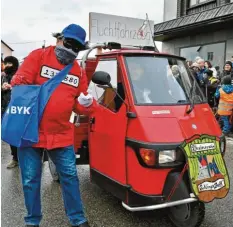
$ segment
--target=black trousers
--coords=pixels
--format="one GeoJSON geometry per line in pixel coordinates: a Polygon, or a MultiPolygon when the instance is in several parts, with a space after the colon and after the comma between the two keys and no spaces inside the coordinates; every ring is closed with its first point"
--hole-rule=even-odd
{"type": "Polygon", "coordinates": [[[18,161],[17,148],[17,147],[10,145],[11,151],[11,155],[13,156],[13,160],[16,161],[18,161]]]}

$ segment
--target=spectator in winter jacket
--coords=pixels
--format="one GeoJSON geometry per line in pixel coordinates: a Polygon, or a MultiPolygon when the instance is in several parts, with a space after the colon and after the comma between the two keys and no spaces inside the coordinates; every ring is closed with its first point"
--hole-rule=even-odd
{"type": "Polygon", "coordinates": [[[220,67],[219,66],[215,66],[215,68],[217,73],[217,77],[215,78],[220,79],[221,72],[220,71],[220,67]]]}
{"type": "Polygon", "coordinates": [[[198,78],[198,74],[200,70],[199,64],[195,62],[191,65],[190,70],[191,72],[197,81],[198,82],[199,82],[198,78]]]}
{"type": "Polygon", "coordinates": [[[232,115],[233,111],[233,85],[231,85],[231,77],[229,76],[227,76],[223,78],[222,84],[223,84],[221,88],[215,92],[215,97],[220,99],[218,107],[218,114],[220,117],[220,119],[223,123],[223,133],[227,136],[230,132],[232,125],[230,122],[230,119],[232,115]]]}
{"type": "Polygon", "coordinates": [[[194,62],[191,67],[190,69],[192,73],[200,87],[203,93],[205,94],[205,88],[204,75],[204,71],[201,75],[202,75],[201,78],[203,79],[200,79],[200,72],[201,69],[199,64],[195,62],[194,62]]]}
{"type": "Polygon", "coordinates": [[[206,92],[206,96],[208,101],[208,105],[209,104],[211,108],[215,107],[215,100],[214,95],[218,86],[219,82],[219,80],[213,76],[213,71],[208,69],[207,69],[204,76],[205,78],[206,92]]]}
{"type": "Polygon", "coordinates": [[[4,113],[9,103],[11,94],[11,86],[10,84],[12,79],[14,75],[18,69],[19,65],[18,59],[12,56],[9,56],[4,59],[4,74],[1,79],[2,84],[1,93],[2,96],[1,99],[2,104],[1,105],[2,114],[4,113]]]}
{"type": "Polygon", "coordinates": [[[60,71],[64,69],[66,65],[72,64],[72,68],[66,77],[52,94],[46,106],[40,123],[39,132],[39,142],[31,147],[23,147],[18,148],[19,163],[21,172],[24,195],[25,202],[28,214],[25,218],[26,226],[38,226],[42,218],[40,192],[42,165],[40,153],[46,149],[51,159],[55,165],[60,179],[66,213],[72,226],[75,227],[89,227],[85,217],[79,189],[79,182],[77,174],[75,153],[74,148],[74,127],[69,121],[72,111],[79,113],[91,113],[94,109],[94,105],[97,105],[92,96],[87,93],[87,77],[85,72],[79,65],[76,59],[80,50],[85,48],[86,31],[80,26],[75,24],[70,24],[60,33],[53,34],[57,39],[56,46],[51,46],[33,51],[24,61],[15,75],[11,82],[12,86],[28,84],[29,85],[40,85],[44,83],[54,76],[60,71]]]}
{"type": "Polygon", "coordinates": [[[186,61],[187,64],[189,68],[192,66],[193,62],[191,61],[186,61]]]}
{"type": "Polygon", "coordinates": [[[5,71],[4,70],[4,62],[2,58],[1,59],[1,72],[5,71]]]}
{"type": "Polygon", "coordinates": [[[225,66],[224,64],[224,69],[220,77],[222,81],[224,77],[229,76],[231,77],[231,82],[233,86],[233,70],[231,61],[226,61],[225,66]]]}
{"type": "Polygon", "coordinates": [[[203,59],[199,59],[198,62],[200,69],[199,73],[198,74],[198,79],[200,82],[200,84],[204,84],[204,80],[203,82],[204,78],[204,74],[206,69],[205,66],[205,61],[203,59]]]}
{"type": "Polygon", "coordinates": [[[180,100],[184,100],[186,99],[183,86],[180,70],[178,65],[174,65],[170,68],[169,66],[167,69],[167,83],[169,88],[168,92],[172,97],[173,99],[178,101],[180,100]]]}
{"type": "MultiPolygon", "coordinates": [[[[3,116],[10,101],[11,95],[11,85],[10,85],[12,78],[18,69],[19,65],[18,59],[12,56],[9,56],[4,59],[4,75],[2,75],[1,99],[1,115],[3,116]]],[[[7,166],[8,169],[14,168],[14,167],[18,166],[17,148],[11,145],[10,144],[12,159],[7,166]]]]}
{"type": "MultiPolygon", "coordinates": [[[[1,57],[1,87],[3,83],[3,80],[6,75],[4,71],[5,66],[4,65],[4,61],[1,57]]],[[[1,117],[3,113],[1,111],[1,117]]],[[[2,87],[1,90],[2,92],[2,87]]]]}
{"type": "Polygon", "coordinates": [[[205,61],[205,68],[208,69],[212,70],[213,71],[213,75],[216,79],[217,75],[217,72],[215,68],[211,66],[213,65],[208,61],[205,61]]]}
{"type": "Polygon", "coordinates": [[[219,80],[213,75],[213,71],[209,69],[208,69],[205,71],[204,78],[206,78],[205,82],[208,86],[217,87],[219,82],[219,80]]]}
{"type": "Polygon", "coordinates": [[[202,58],[199,56],[198,55],[195,59],[195,63],[199,63],[197,62],[202,58]]]}

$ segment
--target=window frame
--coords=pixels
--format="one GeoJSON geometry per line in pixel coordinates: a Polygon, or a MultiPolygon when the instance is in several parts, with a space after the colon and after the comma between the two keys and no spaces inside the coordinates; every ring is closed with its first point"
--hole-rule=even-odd
{"type": "MultiPolygon", "coordinates": [[[[118,82],[118,74],[120,70],[122,75],[122,73],[123,73],[119,63],[119,61],[118,57],[105,57],[107,58],[103,58],[99,59],[99,60],[96,67],[95,72],[97,71],[96,68],[97,70],[98,65],[100,62],[109,61],[116,61],[116,73],[117,77],[116,79],[118,82]]],[[[120,111],[121,107],[117,110],[114,110],[108,107],[110,106],[106,105],[108,106],[101,104],[103,103],[99,102],[98,101],[100,97],[98,97],[98,100],[95,100],[99,103],[98,104],[105,108],[114,113],[118,113],[120,111]]],[[[126,91],[125,86],[123,82],[123,78],[120,78],[122,79],[123,87],[125,95],[126,98],[126,91]]],[[[98,86],[99,85],[95,84],[91,81],[94,85],[94,86],[98,86]]],[[[123,75],[121,76],[123,77],[123,75]]],[[[89,85],[90,87],[90,84],[89,85]]]]}
{"type": "MultiPolygon", "coordinates": [[[[180,104],[174,103],[156,103],[158,104],[152,103],[141,103],[137,102],[137,100],[134,88],[133,89],[133,84],[132,80],[130,76],[129,67],[126,58],[132,55],[125,55],[124,57],[124,61],[126,69],[126,71],[130,86],[130,88],[133,98],[133,104],[136,106],[179,106],[190,105],[190,100],[189,100],[185,103],[178,103],[180,104]]],[[[188,77],[191,79],[189,80],[195,81],[195,79],[188,67],[186,63],[185,65],[185,60],[180,59],[174,56],[172,56],[172,58],[176,58],[177,60],[184,61],[184,67],[186,68],[188,75],[188,77]]],[[[202,96],[203,100],[202,102],[196,103],[194,105],[206,104],[207,102],[207,101],[204,97],[204,95],[200,88],[201,87],[196,88],[198,89],[202,96]]],[[[167,58],[170,56],[166,56],[150,55],[144,54],[142,55],[138,55],[138,57],[144,56],[153,57],[163,58],[167,58]]]]}
{"type": "Polygon", "coordinates": [[[207,52],[207,57],[208,61],[213,61],[214,57],[214,52],[207,52]]]}
{"type": "Polygon", "coordinates": [[[217,0],[206,0],[202,2],[199,1],[201,0],[196,0],[196,4],[192,5],[191,4],[191,0],[189,0],[188,5],[188,9],[194,8],[199,6],[204,5],[211,3],[217,2],[217,0]]]}

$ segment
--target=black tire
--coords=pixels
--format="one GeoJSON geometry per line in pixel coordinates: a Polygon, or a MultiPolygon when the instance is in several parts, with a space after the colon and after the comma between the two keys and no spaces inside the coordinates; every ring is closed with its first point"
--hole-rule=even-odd
{"type": "Polygon", "coordinates": [[[55,165],[49,157],[48,155],[48,159],[49,169],[53,180],[57,182],[60,182],[59,177],[59,176],[56,170],[56,166],[55,165]]]}
{"type": "Polygon", "coordinates": [[[200,202],[194,202],[192,203],[187,204],[171,207],[169,209],[169,213],[168,215],[170,220],[174,226],[179,227],[197,227],[201,226],[205,216],[205,207],[204,203],[200,202]]]}

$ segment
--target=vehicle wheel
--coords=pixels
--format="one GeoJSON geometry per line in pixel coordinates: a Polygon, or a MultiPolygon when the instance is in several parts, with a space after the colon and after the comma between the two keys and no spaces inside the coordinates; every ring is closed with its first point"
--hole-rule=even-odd
{"type": "Polygon", "coordinates": [[[59,176],[56,170],[56,166],[55,165],[50,158],[49,156],[48,159],[49,169],[53,180],[59,182],[59,176]]]}
{"type": "Polygon", "coordinates": [[[202,223],[204,219],[205,215],[205,207],[204,203],[200,202],[192,202],[194,203],[185,204],[177,206],[171,207],[169,209],[169,215],[168,213],[169,218],[175,227],[199,227],[202,223]]]}

